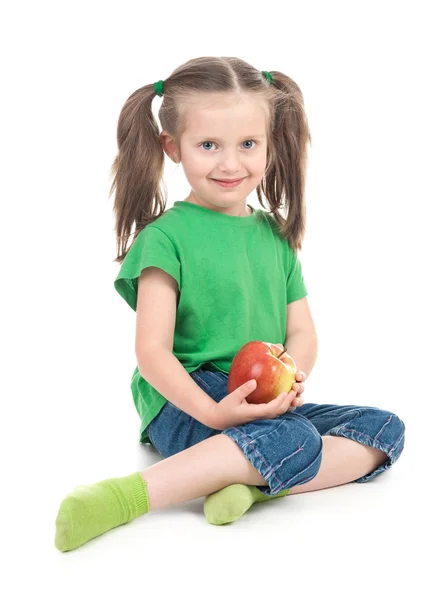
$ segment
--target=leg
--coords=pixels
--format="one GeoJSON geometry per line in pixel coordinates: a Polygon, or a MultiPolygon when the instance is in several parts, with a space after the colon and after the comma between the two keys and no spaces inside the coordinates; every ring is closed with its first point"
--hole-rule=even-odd
{"type": "Polygon", "coordinates": [[[199,443],[144,470],[125,477],[106,480],[93,485],[79,486],[62,501],[56,521],[55,546],[62,551],[72,550],[111,529],[129,522],[152,509],[161,508],[205,495],[238,481],[250,484],[266,485],[265,481],[247,459],[235,443],[225,435],[218,434],[199,443]]]}
{"type": "Polygon", "coordinates": [[[298,412],[310,420],[321,435],[323,442],[323,453],[321,467],[316,477],[305,485],[291,489],[290,494],[312,491],[351,482],[363,483],[375,477],[391,467],[398,459],[404,447],[405,426],[402,420],[392,412],[367,406],[308,404],[298,408],[298,412]]]}
{"type": "MultiPolygon", "coordinates": [[[[294,414],[303,416],[313,425],[322,437],[323,445],[322,459],[319,471],[305,481],[297,483],[293,481],[288,494],[296,494],[344,484],[353,481],[360,483],[368,481],[392,466],[400,456],[404,446],[404,423],[393,413],[372,407],[306,404],[296,410],[294,414]]],[[[221,524],[228,523],[237,519],[248,510],[254,501],[253,496],[257,489],[249,486],[243,494],[240,489],[238,498],[233,497],[231,487],[217,492],[205,500],[205,513],[210,523],[221,524]]]]}
{"type": "Polygon", "coordinates": [[[236,441],[251,463],[265,479],[268,485],[248,485],[236,484],[228,486],[208,496],[205,501],[204,508],[205,516],[210,524],[221,525],[235,521],[243,515],[253,504],[288,494],[288,489],[293,486],[300,486],[313,479],[319,470],[322,458],[322,439],[313,425],[303,417],[290,412],[275,419],[254,421],[243,426],[230,428],[223,432],[236,441]]]}
{"type": "Polygon", "coordinates": [[[289,490],[289,495],[319,490],[331,487],[345,484],[353,481],[370,473],[376,469],[387,460],[387,454],[381,450],[368,446],[347,438],[331,436],[322,436],[323,446],[321,466],[316,476],[310,481],[302,485],[295,486],[289,490]]]}
{"type": "Polygon", "coordinates": [[[260,473],[252,466],[236,443],[227,436],[222,434],[218,434],[161,461],[142,471],[142,475],[147,484],[149,495],[150,508],[156,509],[165,507],[207,495],[226,486],[237,482],[252,485],[267,485],[260,473]]]}
{"type": "MultiPolygon", "coordinates": [[[[316,429],[307,419],[289,414],[275,420],[260,420],[241,427],[228,429],[222,435],[198,422],[168,402],[158,416],[152,421],[147,430],[147,434],[152,444],[167,459],[142,472],[150,493],[150,501],[153,508],[158,508],[203,495],[209,495],[205,505],[205,514],[210,523],[220,524],[234,520],[249,509],[253,503],[267,500],[288,494],[286,483],[302,483],[314,477],[320,465],[322,442],[316,429]],[[229,476],[226,469],[226,461],[235,459],[228,458],[225,437],[230,438],[240,451],[238,472],[233,472],[233,481],[225,483],[229,476]],[[208,461],[215,466],[211,470],[208,463],[202,468],[192,470],[192,459],[197,464],[199,455],[203,455],[206,448],[214,448],[208,461]],[[216,446],[212,443],[212,436],[222,438],[220,443],[226,452],[215,453],[216,446]],[[222,477],[220,487],[211,489],[211,480],[216,474],[222,477]],[[181,486],[173,486],[174,479],[181,480],[181,486]],[[218,498],[212,492],[223,489],[218,498]],[[187,489],[187,480],[192,484],[187,489]]],[[[190,374],[196,383],[217,402],[227,395],[227,376],[222,373],[214,373],[200,369],[190,374]]]]}

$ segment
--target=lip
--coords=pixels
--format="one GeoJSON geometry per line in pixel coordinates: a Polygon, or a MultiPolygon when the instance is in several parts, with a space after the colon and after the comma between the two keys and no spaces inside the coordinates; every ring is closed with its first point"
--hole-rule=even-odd
{"type": "Polygon", "coordinates": [[[240,183],[246,178],[239,178],[241,179],[223,180],[213,179],[216,183],[224,187],[236,187],[240,183]]]}

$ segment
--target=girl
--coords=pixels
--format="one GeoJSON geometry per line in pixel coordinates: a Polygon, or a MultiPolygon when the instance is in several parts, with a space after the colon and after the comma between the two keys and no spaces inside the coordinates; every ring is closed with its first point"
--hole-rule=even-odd
{"type": "Polygon", "coordinates": [[[118,125],[118,151],[113,167],[118,262],[122,263],[114,288],[136,313],[136,366],[130,387],[141,422],[140,443],[151,443],[166,460],[130,475],[76,488],[62,501],[56,521],[55,546],[62,551],[74,549],[92,538],[151,511],[207,495],[203,510],[209,523],[220,525],[240,518],[254,502],[355,482],[367,482],[393,465],[404,447],[404,422],[392,412],[374,407],[303,403],[304,383],[316,361],[317,336],[306,296],[307,291],[297,253],[301,249],[305,227],[305,180],[308,144],[311,140],[300,87],[282,72],[261,72],[238,58],[204,57],[185,62],[166,80],[140,88],[130,96],[122,109],[118,125]],[[233,357],[246,342],[258,339],[286,347],[299,369],[293,389],[266,404],[252,405],[245,400],[257,385],[250,380],[228,395],[227,378],[233,357]],[[176,163],[181,163],[192,191],[168,210],[160,189],[165,153],[176,163]],[[163,128],[160,135],[151,107],[155,93],[164,98],[158,115],[163,128]],[[270,210],[254,209],[245,199],[255,188],[261,206],[270,210]],[[134,225],[133,242],[126,247],[134,225]],[[285,218],[278,212],[285,206],[285,218]]]}

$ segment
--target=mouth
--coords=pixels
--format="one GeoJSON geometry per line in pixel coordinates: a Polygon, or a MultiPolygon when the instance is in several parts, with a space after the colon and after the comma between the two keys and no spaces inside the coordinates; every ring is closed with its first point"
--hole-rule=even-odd
{"type": "Polygon", "coordinates": [[[211,179],[223,187],[234,187],[240,184],[245,178],[241,178],[239,179],[223,179],[225,180],[211,179]]]}
{"type": "Polygon", "coordinates": [[[214,181],[223,181],[227,183],[235,183],[235,181],[240,181],[245,178],[244,177],[240,177],[240,179],[214,179],[214,181]]]}
{"type": "Polygon", "coordinates": [[[244,178],[238,178],[240,179],[214,179],[215,181],[219,181],[229,183],[233,183],[237,181],[240,181],[244,178]]]}

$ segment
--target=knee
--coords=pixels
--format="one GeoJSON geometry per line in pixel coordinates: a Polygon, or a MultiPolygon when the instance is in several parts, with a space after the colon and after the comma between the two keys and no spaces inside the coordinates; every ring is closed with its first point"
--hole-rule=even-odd
{"type": "Polygon", "coordinates": [[[405,430],[405,425],[398,415],[390,411],[371,407],[363,412],[367,422],[366,428],[374,441],[374,446],[384,450],[392,459],[393,463],[399,457],[404,448],[405,430]]]}
{"type": "Polygon", "coordinates": [[[320,434],[313,423],[308,419],[296,413],[287,413],[282,420],[280,416],[272,422],[275,423],[281,420],[281,425],[274,430],[277,435],[277,442],[282,441],[283,449],[296,448],[300,448],[305,449],[306,454],[314,459],[320,454],[322,447],[322,439],[320,434]]]}
{"type": "Polygon", "coordinates": [[[375,423],[376,426],[379,426],[379,430],[375,437],[379,435],[383,434],[386,429],[390,429],[391,433],[395,436],[396,434],[400,435],[404,433],[405,429],[405,425],[398,415],[390,411],[376,408],[369,407],[368,412],[370,420],[375,423]]]}
{"type": "Polygon", "coordinates": [[[322,450],[323,446],[322,437],[312,423],[307,420],[292,420],[287,422],[287,428],[283,438],[284,450],[281,454],[281,460],[277,462],[276,467],[273,471],[280,472],[280,477],[283,488],[290,488],[308,482],[316,476],[320,468],[322,459],[322,450]]]}
{"type": "Polygon", "coordinates": [[[301,473],[298,481],[293,481],[292,486],[305,483],[313,479],[319,471],[322,460],[323,441],[321,436],[316,429],[312,434],[308,434],[303,445],[303,451],[306,455],[306,462],[307,466],[305,470],[301,473]]]}

